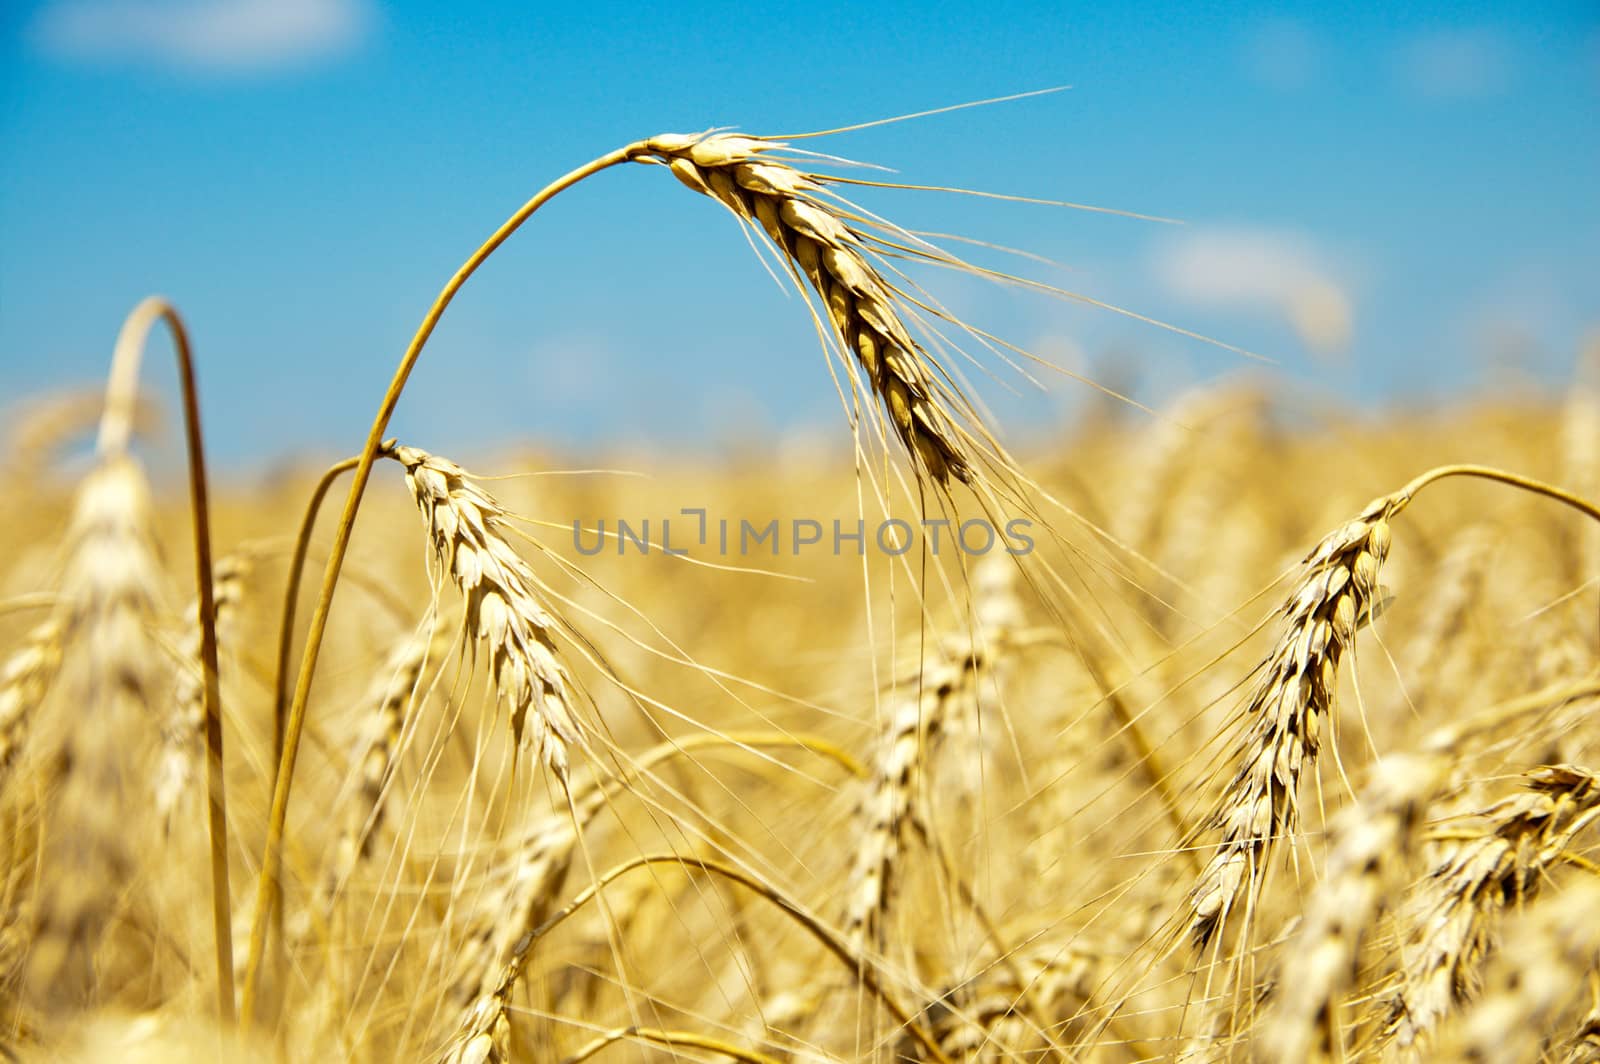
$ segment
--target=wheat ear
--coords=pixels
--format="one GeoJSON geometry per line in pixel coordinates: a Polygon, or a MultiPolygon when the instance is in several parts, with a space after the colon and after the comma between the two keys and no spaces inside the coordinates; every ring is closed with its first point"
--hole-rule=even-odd
{"type": "Polygon", "coordinates": [[[70,556],[62,595],[75,645],[81,646],[83,667],[70,703],[81,715],[66,722],[60,753],[65,770],[48,829],[42,864],[51,881],[40,889],[27,976],[30,997],[47,1009],[83,1004],[94,988],[94,953],[113,914],[116,898],[136,866],[128,820],[132,812],[128,780],[137,763],[131,756],[156,699],[158,649],[150,635],[159,581],[146,482],[138,465],[123,452],[103,456],[81,488],[69,531],[70,556]]]}
{"type": "Polygon", "coordinates": [[[1301,578],[1283,609],[1283,632],[1265,663],[1246,707],[1246,727],[1236,757],[1238,767],[1208,826],[1222,831],[1222,842],[1202,872],[1188,899],[1190,935],[1197,946],[1204,947],[1224,924],[1246,888],[1258,893],[1274,843],[1296,823],[1298,785],[1303,768],[1317,757],[1321,728],[1332,711],[1340,661],[1372,608],[1380,567],[1390,546],[1389,516],[1402,505],[1396,496],[1384,496],[1369,504],[1359,516],[1323,539],[1304,561],[1301,578]]]}
{"type": "Polygon", "coordinates": [[[1376,767],[1376,778],[1365,788],[1360,801],[1341,811],[1331,828],[1333,844],[1323,881],[1313,891],[1277,982],[1278,991],[1264,1029],[1252,1050],[1258,1059],[1280,1061],[1343,1060],[1343,1036],[1338,1014],[1342,997],[1356,981],[1360,945],[1381,911],[1387,887],[1396,880],[1413,841],[1420,809],[1436,789],[1445,765],[1439,756],[1391,756],[1376,767]]]}
{"type": "Polygon", "coordinates": [[[1587,880],[1529,907],[1507,931],[1504,947],[1486,971],[1484,994],[1466,1013],[1450,1037],[1443,1038],[1438,1059],[1468,1060],[1488,1064],[1508,1064],[1540,1058],[1541,1040],[1550,1037],[1561,1011],[1584,997],[1585,977],[1600,966],[1600,890],[1600,884],[1587,880]]]}
{"type": "MultiPolygon", "coordinates": [[[[801,171],[775,154],[788,146],[780,141],[719,133],[696,135],[661,135],[646,142],[650,156],[666,165],[685,186],[718,200],[744,222],[764,233],[819,296],[837,341],[853,353],[903,445],[936,482],[969,481],[974,474],[971,449],[949,408],[965,405],[906,327],[901,311],[906,301],[872,264],[868,254],[877,241],[861,228],[863,219],[823,195],[830,176],[801,171]]],[[[915,247],[898,249],[916,256],[915,247]]]]}
{"type": "Polygon", "coordinates": [[[850,873],[844,927],[847,941],[854,951],[881,947],[884,920],[892,899],[893,884],[905,834],[918,818],[916,808],[923,773],[946,728],[955,704],[973,696],[980,677],[990,672],[1002,635],[994,632],[983,647],[974,642],[949,659],[934,662],[900,687],[858,811],[861,835],[850,873]]]}
{"type": "Polygon", "coordinates": [[[509,707],[512,732],[519,746],[526,737],[534,755],[564,782],[568,772],[568,748],[583,742],[574,713],[573,688],[555,645],[556,619],[543,607],[535,576],[505,537],[506,511],[457,464],[412,447],[395,445],[389,453],[404,466],[408,486],[424,518],[436,559],[464,597],[466,630],[488,651],[491,671],[500,699],[509,707]]]}
{"type": "Polygon", "coordinates": [[[1600,818],[1600,780],[1583,768],[1565,765],[1543,767],[1525,776],[1527,790],[1496,803],[1474,818],[1479,822],[1466,832],[1451,832],[1447,850],[1406,909],[1417,940],[1401,951],[1404,959],[1399,990],[1390,1001],[1390,1021],[1399,1046],[1410,1047],[1431,1030],[1455,1007],[1477,995],[1493,927],[1502,912],[1530,900],[1577,834],[1600,818]]]}
{"type": "Polygon", "coordinates": [[[371,856],[372,841],[386,820],[388,786],[397,760],[408,709],[415,694],[420,676],[441,635],[435,630],[410,634],[396,646],[377,675],[365,699],[369,716],[365,739],[359,756],[357,801],[352,802],[333,850],[332,860],[323,881],[322,909],[326,911],[334,903],[339,890],[359,864],[371,856]]]}

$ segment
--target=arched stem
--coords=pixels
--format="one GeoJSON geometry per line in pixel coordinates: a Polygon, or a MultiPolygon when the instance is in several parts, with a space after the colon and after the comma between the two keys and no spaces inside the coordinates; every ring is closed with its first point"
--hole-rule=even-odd
{"type": "Polygon", "coordinates": [[[478,267],[549,199],[581,180],[610,167],[645,155],[646,143],[637,142],[607,154],[572,171],[545,187],[513,214],[454,274],[435,300],[412,339],[384,395],[359,458],[330,551],[317,601],[310,621],[300,667],[283,734],[283,747],[273,789],[264,855],[261,864],[241,1006],[245,1025],[252,1023],[266,936],[272,910],[277,903],[277,870],[294,771],[310,690],[334,594],[358,510],[390,419],[416,361],[446,308],[478,267]]]}
{"type": "Polygon", "coordinates": [[[212,902],[219,1017],[230,1025],[235,1015],[231,913],[220,691],[207,485],[202,432],[192,352],[184,323],[175,308],[161,297],[147,297],[125,319],[115,345],[97,448],[101,456],[126,453],[135,417],[139,371],[148,334],[157,321],[164,321],[171,333],[178,366],[183,407],[195,553],[205,729],[212,902]]]}
{"type": "Polygon", "coordinates": [[[1564,504],[1600,522],[1600,506],[1564,489],[1535,479],[1488,466],[1469,464],[1453,464],[1434,468],[1416,477],[1394,496],[1398,500],[1396,511],[1405,507],[1425,487],[1437,481],[1456,476],[1479,478],[1501,483],[1547,497],[1564,504]]]}

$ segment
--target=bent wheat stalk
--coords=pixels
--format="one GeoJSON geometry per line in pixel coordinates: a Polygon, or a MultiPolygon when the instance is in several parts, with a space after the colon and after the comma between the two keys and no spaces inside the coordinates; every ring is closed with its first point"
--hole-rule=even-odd
{"type": "MultiPolygon", "coordinates": [[[[208,492],[194,363],[186,328],[176,309],[164,299],[154,296],[141,301],[126,318],[115,343],[97,446],[99,482],[85,488],[79,520],[102,523],[97,527],[81,524],[77,558],[82,598],[68,609],[89,611],[84,627],[91,646],[91,674],[97,656],[106,655],[100,666],[129,669],[134,682],[110,681],[116,704],[126,695],[148,701],[146,665],[131,659],[143,654],[134,648],[155,581],[154,561],[138,562],[139,541],[150,536],[140,511],[144,479],[127,453],[138,411],[138,378],[149,331],[159,321],[166,325],[174,347],[182,398],[195,559],[206,743],[211,892],[219,1016],[225,1022],[233,1021],[234,1003],[226,810],[208,492]],[[124,573],[111,571],[119,564],[127,565],[124,573]],[[130,507],[122,515],[112,512],[121,506],[130,507]]],[[[114,744],[123,736],[110,721],[92,742],[79,734],[73,741],[114,744]]],[[[99,770],[113,793],[118,793],[120,770],[103,765],[99,770]]],[[[102,755],[114,759],[121,751],[92,751],[91,764],[102,755]]],[[[56,963],[46,957],[43,968],[56,963]]]]}

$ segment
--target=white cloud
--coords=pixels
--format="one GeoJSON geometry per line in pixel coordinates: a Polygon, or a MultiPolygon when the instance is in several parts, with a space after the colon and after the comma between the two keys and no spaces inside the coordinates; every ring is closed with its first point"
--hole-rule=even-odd
{"type": "Polygon", "coordinates": [[[1242,227],[1215,227],[1193,229],[1161,245],[1154,260],[1155,276],[1171,293],[1193,305],[1215,309],[1271,314],[1286,319],[1309,348],[1325,355],[1341,351],[1348,343],[1353,321],[1353,304],[1346,287],[1335,279],[1335,272],[1308,238],[1277,230],[1242,227]]]}
{"type": "Polygon", "coordinates": [[[1258,82],[1283,91],[1291,91],[1305,88],[1317,78],[1321,65],[1321,47],[1310,29],[1302,22],[1285,18],[1274,18],[1257,25],[1247,41],[1245,63],[1248,73],[1258,82]]]}
{"type": "Polygon", "coordinates": [[[1501,35],[1487,29],[1461,29],[1434,33],[1416,39],[1398,55],[1399,71],[1403,80],[1418,94],[1438,99],[1478,98],[1495,94],[1505,89],[1511,77],[1511,50],[1509,42],[1501,35]]]}
{"type": "Polygon", "coordinates": [[[351,50],[363,40],[374,21],[368,0],[56,0],[42,9],[33,27],[34,42],[45,53],[66,59],[91,62],[133,61],[202,70],[256,70],[292,64],[351,50]]]}

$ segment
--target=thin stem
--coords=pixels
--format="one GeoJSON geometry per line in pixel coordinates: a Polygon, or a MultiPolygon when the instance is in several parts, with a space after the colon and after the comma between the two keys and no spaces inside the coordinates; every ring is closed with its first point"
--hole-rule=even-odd
{"type": "Polygon", "coordinates": [[[283,748],[273,790],[244,983],[241,1010],[245,1025],[252,1023],[270,913],[277,901],[278,880],[275,874],[282,842],[294,769],[304,723],[309,695],[334,593],[353,530],[357,513],[390,419],[413,368],[441,316],[459,290],[482,263],[510,237],[539,207],[563,190],[600,171],[646,154],[646,143],[637,142],[607,154],[564,175],[527,201],[458,269],[434,301],[410,343],[384,395],[359,458],[331,548],[318,598],[311,619],[283,738],[283,748]]]}
{"type": "Polygon", "coordinates": [[[338,476],[356,467],[360,457],[350,457],[336,463],[325,471],[315,487],[299,527],[287,572],[276,662],[273,712],[274,730],[274,786],[283,748],[284,725],[288,699],[288,676],[298,599],[312,534],[324,498],[338,476]]]}
{"type": "Polygon", "coordinates": [[[1498,482],[1542,495],[1562,503],[1600,522],[1600,506],[1562,488],[1531,478],[1492,467],[1472,464],[1454,464],[1434,468],[1420,475],[1395,494],[1398,501],[1394,513],[1408,505],[1416,494],[1433,482],[1454,476],[1473,477],[1498,482]]]}
{"type": "Polygon", "coordinates": [[[161,297],[148,297],[135,307],[123,324],[115,345],[97,448],[101,455],[123,454],[128,447],[134,419],[140,363],[150,328],[158,321],[164,321],[170,331],[177,360],[184,413],[191,506],[194,534],[206,749],[211,884],[219,1017],[228,1025],[235,1020],[232,935],[222,729],[209,511],[202,430],[191,346],[182,319],[174,307],[161,297]]]}

